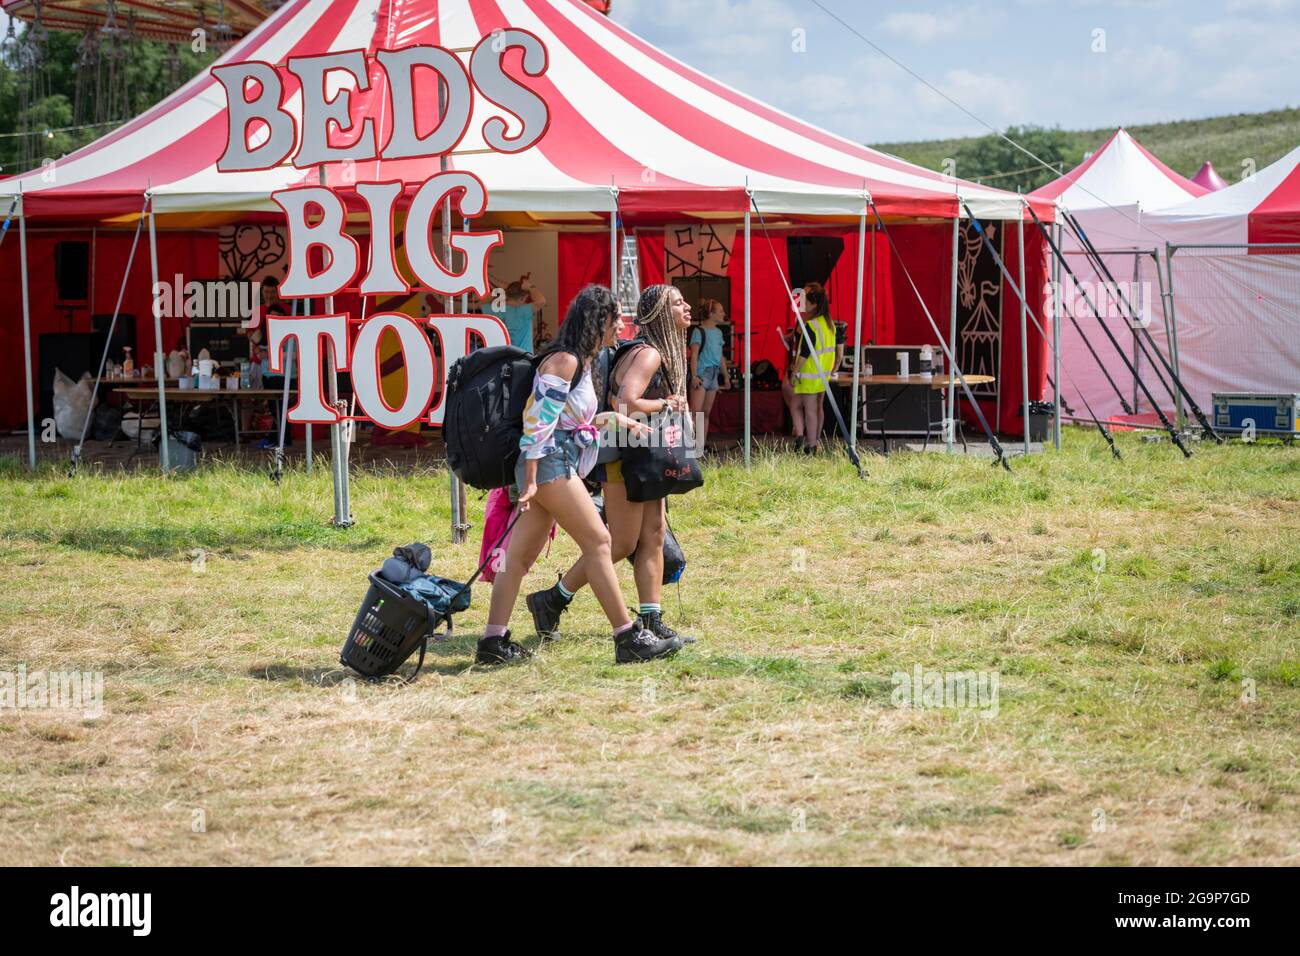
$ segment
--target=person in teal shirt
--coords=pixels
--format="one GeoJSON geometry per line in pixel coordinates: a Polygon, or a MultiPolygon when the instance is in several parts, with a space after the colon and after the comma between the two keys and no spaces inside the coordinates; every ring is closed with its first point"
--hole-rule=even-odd
{"type": "Polygon", "coordinates": [[[688,396],[691,413],[697,413],[697,449],[701,454],[705,451],[709,417],[718,389],[729,387],[729,378],[723,358],[723,333],[720,327],[726,318],[725,307],[717,300],[710,299],[702,303],[703,320],[701,324],[691,329],[688,337],[689,389],[688,396]]]}
{"type": "Polygon", "coordinates": [[[534,351],[533,332],[536,317],[547,302],[540,291],[532,288],[529,276],[525,275],[519,280],[511,283],[506,289],[506,301],[503,309],[492,308],[491,312],[505,324],[511,345],[529,352],[534,351]]]}

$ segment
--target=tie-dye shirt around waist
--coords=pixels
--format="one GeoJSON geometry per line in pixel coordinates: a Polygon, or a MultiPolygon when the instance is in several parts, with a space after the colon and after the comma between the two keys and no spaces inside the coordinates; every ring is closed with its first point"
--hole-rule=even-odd
{"type": "Polygon", "coordinates": [[[598,449],[598,433],[592,423],[597,411],[597,400],[589,366],[571,392],[568,380],[539,372],[535,375],[532,393],[525,407],[523,415],[523,432],[520,442],[520,449],[525,459],[540,459],[555,449],[570,432],[580,451],[578,471],[584,477],[594,466],[598,449]]]}

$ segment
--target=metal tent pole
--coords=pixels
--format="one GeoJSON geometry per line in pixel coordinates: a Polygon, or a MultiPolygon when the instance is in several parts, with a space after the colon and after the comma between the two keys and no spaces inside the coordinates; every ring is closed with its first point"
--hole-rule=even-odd
{"type": "MultiPolygon", "coordinates": [[[[25,201],[20,198],[19,239],[20,246],[22,316],[23,325],[26,403],[28,418],[28,436],[29,468],[34,471],[37,463],[35,429],[35,413],[33,397],[34,384],[33,379],[28,269],[27,257],[25,201]]],[[[20,197],[22,187],[20,182],[20,197]]]]}
{"type": "Polygon", "coordinates": [[[749,467],[751,463],[751,426],[752,326],[751,284],[752,264],[751,233],[751,213],[747,206],[744,216],[744,372],[743,446],[745,466],[749,467]]]}
{"type": "Polygon", "coordinates": [[[611,184],[610,239],[610,288],[617,301],[618,295],[618,217],[618,188],[611,184]]]}
{"type": "Polygon", "coordinates": [[[864,200],[864,207],[860,218],[858,236],[857,279],[855,301],[855,319],[854,346],[856,358],[853,364],[853,378],[851,386],[850,435],[850,446],[856,449],[859,384],[862,366],[862,348],[861,337],[863,306],[865,250],[867,214],[864,200]]]}
{"type": "MultiPolygon", "coordinates": [[[[1022,294],[1020,305],[1020,328],[1022,403],[1024,435],[1024,453],[1027,457],[1030,453],[1030,413],[1027,330],[1027,304],[1022,294]]],[[[1022,291],[1025,287],[1025,265],[1026,253],[1024,237],[1024,216],[1023,209],[1017,220],[1018,246],[1018,265],[1019,287],[1022,291]]]]}
{"type": "MultiPolygon", "coordinates": [[[[72,452],[69,477],[74,477],[78,469],[84,444],[93,416],[98,393],[109,358],[111,346],[113,340],[144,222],[145,205],[149,202],[146,198],[134,233],[116,302],[102,352],[90,400],[77,443],[72,452]]],[[[165,374],[165,369],[161,369],[158,374],[165,374]]]]}
{"type": "Polygon", "coordinates": [[[876,241],[877,227],[873,220],[871,225],[870,236],[870,264],[869,268],[870,282],[869,292],[871,316],[871,335],[869,341],[872,345],[877,344],[878,329],[877,323],[876,272],[876,241]]]}
{"type": "MultiPolygon", "coordinates": [[[[1135,378],[1133,384],[1133,406],[1136,413],[1140,409],[1136,376],[1140,374],[1140,362],[1141,356],[1139,351],[1140,345],[1138,326],[1134,325],[1130,329],[1132,340],[1133,363],[1135,371],[1135,378]]],[[[1139,256],[1134,252],[1133,259],[1133,276],[1134,288],[1137,288],[1139,256]]],[[[1138,321],[1141,317],[1134,312],[1130,317],[1130,321],[1138,321]]]]}
{"type": "MultiPolygon", "coordinates": [[[[1172,269],[1173,257],[1178,247],[1166,242],[1166,268],[1168,292],[1168,314],[1171,358],[1175,380],[1181,380],[1181,374],[1177,341],[1174,275],[1172,269]]],[[[1176,420],[1180,431],[1185,427],[1185,416],[1181,393],[1175,395],[1176,420]]]]}
{"type": "MultiPolygon", "coordinates": [[[[951,268],[950,315],[950,328],[949,347],[950,353],[954,356],[958,353],[957,342],[958,267],[959,263],[960,209],[953,218],[951,268]]],[[[948,369],[947,403],[945,429],[945,450],[951,452],[954,446],[956,393],[955,383],[956,363],[950,361],[948,369]]]]}
{"type": "MultiPolygon", "coordinates": [[[[1053,256],[1051,277],[1053,285],[1052,294],[1053,376],[1053,391],[1054,413],[1053,438],[1055,449],[1059,451],[1061,444],[1061,354],[1060,349],[1061,327],[1060,316],[1061,302],[1060,273],[1059,264],[1053,256]]],[[[1059,224],[1054,223],[1052,229],[1060,229],[1059,224]]]]}
{"type": "MultiPolygon", "coordinates": [[[[334,524],[339,527],[348,527],[352,524],[348,483],[347,450],[342,421],[335,421],[330,426],[331,468],[334,504],[334,524]]],[[[336,359],[332,347],[327,344],[325,349],[328,401],[336,416],[341,414],[339,395],[336,359]]],[[[326,315],[334,312],[334,296],[327,296],[324,302],[326,315]]],[[[326,168],[321,164],[318,168],[320,185],[327,186],[326,168]]]]}
{"type": "MultiPolygon", "coordinates": [[[[282,402],[280,412],[279,433],[272,478],[278,483],[282,476],[285,462],[285,455],[284,451],[287,426],[287,418],[290,384],[294,374],[296,358],[296,337],[289,337],[284,347],[285,355],[283,366],[284,378],[282,385],[282,402]]],[[[303,300],[294,300],[292,306],[292,316],[298,317],[303,300]]],[[[269,347],[269,331],[265,331],[265,339],[269,347]]],[[[311,427],[309,423],[307,427],[309,432],[311,427]]]]}
{"type": "MultiPolygon", "coordinates": [[[[160,467],[163,472],[170,470],[169,439],[165,391],[166,387],[166,368],[163,346],[162,328],[158,302],[154,300],[151,308],[154,320],[155,346],[155,376],[158,385],[159,405],[160,451],[160,467]]],[[[151,289],[156,288],[159,280],[155,222],[156,216],[152,195],[148,193],[149,239],[152,284],[151,289]]],[[[142,419],[139,426],[143,427],[142,419]]]]}
{"type": "MultiPolygon", "coordinates": [[[[451,519],[451,541],[455,546],[466,543],[469,525],[466,519],[467,498],[463,485],[456,473],[449,468],[449,488],[451,519]]],[[[443,262],[449,269],[451,265],[451,244],[452,216],[450,195],[444,201],[442,213],[442,232],[443,262]]],[[[440,79],[438,83],[439,107],[439,118],[445,116],[447,112],[449,91],[446,83],[440,79]]],[[[455,312],[455,297],[447,294],[444,298],[444,311],[449,314],[455,312]]],[[[439,161],[441,172],[451,169],[448,154],[443,153],[439,161]]],[[[444,380],[447,371],[444,367],[444,380]]],[[[444,366],[446,359],[444,349],[444,366]]]]}

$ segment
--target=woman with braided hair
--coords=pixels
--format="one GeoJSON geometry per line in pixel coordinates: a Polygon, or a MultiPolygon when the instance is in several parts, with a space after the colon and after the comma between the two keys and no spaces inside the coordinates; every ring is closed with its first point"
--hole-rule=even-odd
{"type": "MultiPolygon", "coordinates": [[[[691,309],[676,286],[659,284],[646,288],[640,297],[637,314],[638,337],[620,348],[601,390],[603,408],[625,415],[637,413],[648,417],[670,411],[682,412],[687,409],[688,368],[685,336],[691,322],[691,309]]],[[[635,552],[634,575],[644,627],[662,639],[692,644],[694,637],[680,634],[663,621],[661,603],[666,512],[664,498],[646,502],[629,502],[620,464],[616,459],[595,467],[589,477],[601,484],[611,541],[611,558],[617,563],[635,552]]],[[[560,617],[577,591],[589,581],[591,566],[584,556],[549,589],[528,595],[527,602],[538,633],[545,639],[557,639],[560,617]]]]}

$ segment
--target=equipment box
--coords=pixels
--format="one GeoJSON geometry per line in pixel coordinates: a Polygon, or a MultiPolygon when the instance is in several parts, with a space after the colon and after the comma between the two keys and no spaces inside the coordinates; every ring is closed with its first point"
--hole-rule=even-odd
{"type": "Polygon", "coordinates": [[[1300,393],[1267,394],[1234,393],[1213,393],[1214,427],[1232,431],[1240,431],[1252,424],[1257,432],[1297,436],[1297,420],[1300,416],[1300,393]]]}

